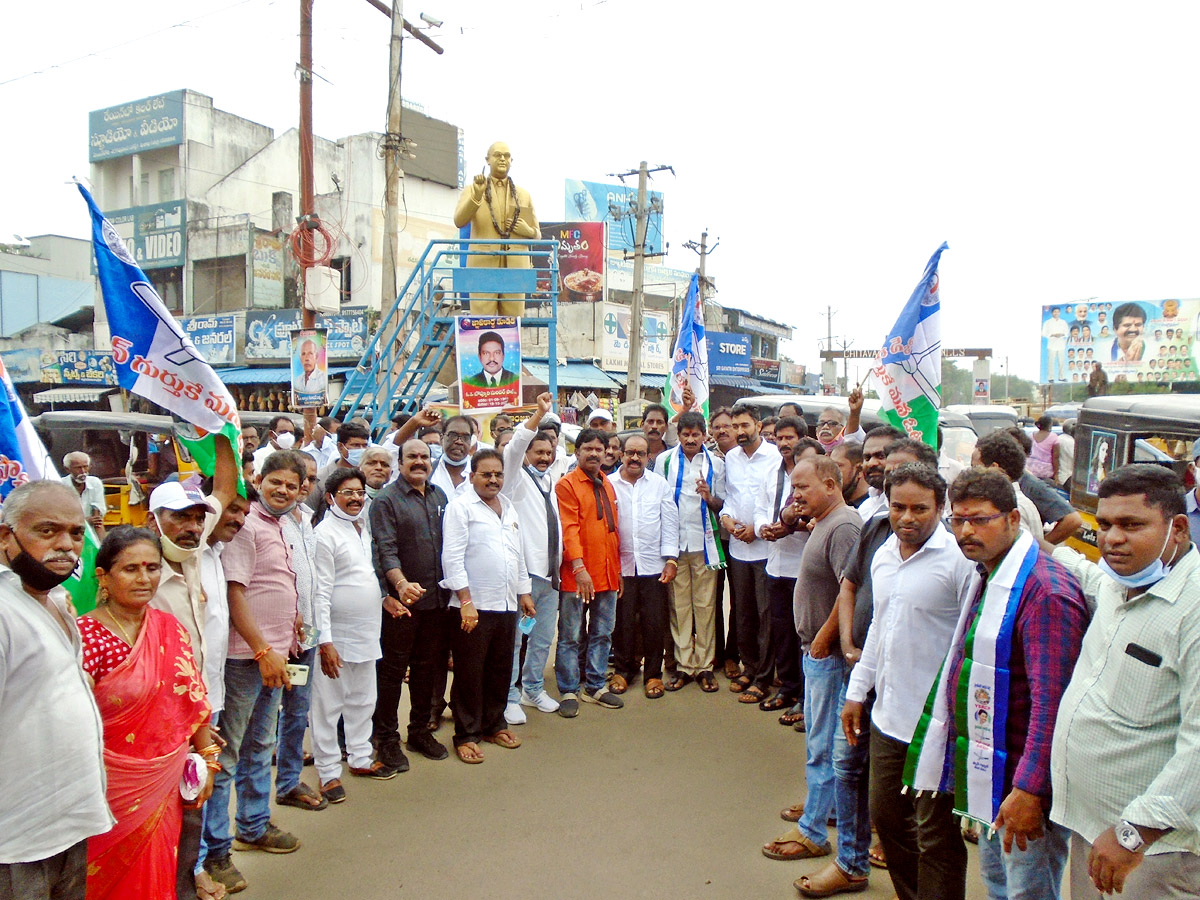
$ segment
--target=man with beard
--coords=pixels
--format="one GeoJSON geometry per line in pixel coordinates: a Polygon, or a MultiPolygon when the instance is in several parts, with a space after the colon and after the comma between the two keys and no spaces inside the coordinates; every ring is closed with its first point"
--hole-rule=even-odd
{"type": "Polygon", "coordinates": [[[392,455],[382,446],[369,446],[364,453],[359,468],[366,479],[364,487],[366,491],[367,501],[365,505],[364,524],[369,526],[369,510],[372,502],[391,479],[392,475],[392,455]]]}
{"type": "MultiPolygon", "coordinates": [[[[448,750],[432,736],[443,711],[448,668],[450,619],[447,609],[449,597],[442,582],[442,526],[447,494],[428,480],[433,468],[427,443],[412,438],[401,447],[400,477],[382,490],[370,507],[375,572],[384,597],[380,641],[382,655],[377,664],[377,697],[373,723],[377,758],[386,765],[405,772],[409,765],[400,743],[398,711],[406,671],[410,671],[410,710],[407,747],[434,761],[447,758],[448,750]]],[[[464,420],[455,422],[468,441],[470,428],[464,420]]]]}
{"type": "Polygon", "coordinates": [[[869,496],[869,484],[863,476],[863,455],[864,445],[855,441],[846,441],[832,449],[830,456],[838,465],[842,474],[843,496],[848,504],[858,510],[869,496]]]}
{"type": "Polygon", "coordinates": [[[722,510],[721,522],[731,536],[729,560],[728,564],[734,617],[737,623],[738,650],[743,667],[743,672],[730,683],[730,691],[740,693],[752,689],[757,701],[763,699],[773,680],[774,662],[771,654],[770,611],[766,580],[767,543],[754,531],[754,514],[757,495],[762,485],[772,481],[781,463],[779,451],[760,436],[760,414],[755,406],[747,405],[734,408],[732,419],[737,445],[725,455],[727,499],[722,510]]]}
{"type": "Polygon", "coordinates": [[[35,481],[16,487],[4,501],[0,531],[0,724],[4,736],[4,766],[0,768],[0,895],[25,900],[85,900],[88,838],[108,831],[115,824],[106,802],[102,723],[87,679],[80,665],[81,642],[69,596],[60,586],[73,573],[81,555],[85,534],[84,514],[74,490],[54,481],[35,481]]]}
{"type": "Polygon", "coordinates": [[[659,455],[669,448],[665,441],[668,426],[668,414],[666,408],[660,404],[651,404],[643,410],[642,427],[642,432],[647,442],[649,455],[647,467],[652,470],[659,455]]]}
{"type": "Polygon", "coordinates": [[[468,416],[453,416],[445,422],[442,437],[442,457],[433,468],[428,478],[429,483],[439,488],[447,498],[454,496],[462,486],[467,484],[470,470],[470,448],[473,435],[472,420],[468,416]]]}
{"type": "Polygon", "coordinates": [[[89,455],[81,451],[75,451],[64,456],[63,463],[69,474],[60,479],[64,485],[68,485],[78,494],[88,522],[96,533],[98,539],[103,539],[104,534],[103,519],[107,509],[103,482],[98,478],[89,474],[91,461],[89,455]]]}
{"type": "Polygon", "coordinates": [[[899,429],[889,425],[881,425],[871,429],[862,445],[862,478],[867,482],[867,497],[857,507],[864,524],[882,512],[886,519],[887,500],[884,491],[884,471],[887,454],[887,448],[892,442],[906,438],[905,433],[899,429]]]}

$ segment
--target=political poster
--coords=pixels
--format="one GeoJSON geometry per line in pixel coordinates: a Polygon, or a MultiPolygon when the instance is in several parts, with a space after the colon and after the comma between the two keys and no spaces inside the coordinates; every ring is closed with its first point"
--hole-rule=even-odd
{"type": "Polygon", "coordinates": [[[1112,383],[1167,384],[1199,381],[1195,338],[1200,328],[1200,299],[1166,299],[1150,301],[1111,302],[1091,300],[1042,307],[1041,317],[1040,377],[1042,383],[1086,384],[1098,364],[1112,383]]]}
{"type": "Polygon", "coordinates": [[[487,316],[455,316],[455,337],[460,395],[460,407],[463,412],[493,411],[521,405],[521,362],[520,317],[491,315],[487,316]]]}
{"type": "Polygon", "coordinates": [[[327,404],[328,375],[327,346],[328,330],[323,328],[293,330],[290,335],[291,379],[291,404],[293,408],[300,409],[320,407],[327,404]]]}

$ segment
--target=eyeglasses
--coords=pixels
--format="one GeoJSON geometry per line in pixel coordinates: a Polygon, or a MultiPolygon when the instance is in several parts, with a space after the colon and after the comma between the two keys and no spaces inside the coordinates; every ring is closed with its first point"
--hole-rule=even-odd
{"type": "Polygon", "coordinates": [[[338,495],[353,499],[361,499],[366,497],[366,490],[354,490],[344,489],[336,492],[338,495]]]}
{"type": "Polygon", "coordinates": [[[471,432],[465,432],[447,431],[444,437],[444,440],[450,443],[469,443],[471,436],[471,432]]]}
{"type": "Polygon", "coordinates": [[[827,427],[834,428],[841,427],[842,423],[837,420],[825,420],[817,420],[817,427],[827,427]]]}
{"type": "Polygon", "coordinates": [[[1000,518],[1007,516],[1007,513],[996,513],[996,514],[976,516],[950,516],[949,521],[952,528],[957,529],[969,523],[974,529],[1000,518]]]}

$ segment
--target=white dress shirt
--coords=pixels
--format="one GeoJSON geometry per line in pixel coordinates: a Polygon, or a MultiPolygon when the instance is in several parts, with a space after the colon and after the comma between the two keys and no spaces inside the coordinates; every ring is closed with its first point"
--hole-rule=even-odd
{"type": "MultiPolygon", "coordinates": [[[[201,554],[197,553],[178,566],[163,558],[159,587],[149,605],[176,618],[188,633],[193,655],[208,687],[207,664],[208,651],[206,626],[205,593],[201,573],[201,554]]],[[[205,523],[201,538],[201,547],[206,547],[208,539],[220,518],[220,513],[205,512],[205,523]]],[[[207,498],[220,509],[220,502],[211,495],[207,498]]]]}
{"type": "Polygon", "coordinates": [[[847,700],[862,702],[873,687],[878,695],[872,711],[872,724],[888,736],[903,742],[911,741],[929,693],[952,642],[962,606],[969,602],[980,581],[973,562],[964,557],[951,533],[939,524],[924,545],[906,560],[901,560],[899,539],[894,533],[876,552],[871,565],[874,604],[871,624],[860,661],[853,667],[846,693],[847,700]]]}
{"type": "Polygon", "coordinates": [[[865,524],[877,514],[886,514],[888,507],[888,498],[883,490],[868,486],[868,495],[857,509],[865,524]]]}
{"type": "Polygon", "coordinates": [[[449,473],[446,469],[448,464],[444,455],[434,466],[428,481],[443,490],[448,499],[452,499],[458,494],[471,489],[470,480],[470,456],[466,457],[463,465],[460,470],[464,475],[463,481],[458,485],[454,484],[449,473]]]}
{"type": "Polygon", "coordinates": [[[103,516],[107,511],[107,505],[103,483],[98,477],[87,475],[83,493],[78,492],[72,475],[68,475],[61,478],[61,482],[75,490],[79,497],[86,518],[92,516],[94,510],[103,516]]]}
{"type": "Polygon", "coordinates": [[[561,521],[558,517],[557,497],[554,487],[557,480],[549,471],[540,475],[525,465],[525,455],[536,433],[522,425],[514,430],[513,437],[503,451],[505,479],[501,494],[511,500],[516,511],[521,533],[526,565],[530,575],[550,580],[552,572],[560,568],[562,548],[561,521]],[[558,530],[557,551],[554,560],[549,560],[549,522],[545,497],[538,485],[547,492],[555,517],[554,527],[558,530]]]}
{"type": "MultiPolygon", "coordinates": [[[[753,526],[756,501],[760,487],[769,481],[773,484],[775,473],[781,461],[781,457],[775,445],[761,439],[760,447],[749,457],[740,445],[732,449],[725,457],[726,495],[722,516],[727,515],[743,525],[753,526]]],[[[759,537],[749,544],[731,536],[730,543],[730,557],[740,561],[754,561],[765,560],[768,555],[768,544],[759,537]]]]}
{"type": "MultiPolygon", "coordinates": [[[[783,471],[782,459],[774,478],[770,478],[760,486],[755,506],[754,527],[756,534],[764,526],[780,521],[780,512],[789,505],[792,494],[789,473],[783,471]],[[778,481],[782,473],[782,488],[778,481]]],[[[802,528],[773,542],[765,542],[768,548],[766,572],[769,576],[795,579],[798,575],[805,546],[809,533],[807,529],[802,528]]]]}
{"type": "Polygon", "coordinates": [[[230,622],[227,594],[227,583],[220,557],[225,545],[219,542],[211,545],[206,543],[200,555],[200,568],[201,582],[205,597],[204,639],[207,651],[203,657],[204,678],[208,693],[208,698],[214,714],[223,710],[224,694],[224,670],[227,657],[230,622]]]}
{"type": "Polygon", "coordinates": [[[313,608],[320,643],[332,642],[340,657],[346,662],[357,663],[373,661],[381,658],[380,641],[382,600],[374,568],[369,535],[365,527],[358,527],[328,511],[313,531],[315,539],[313,608]]]}
{"type": "Polygon", "coordinates": [[[677,485],[679,489],[679,552],[704,552],[704,536],[703,517],[708,514],[708,506],[696,490],[696,482],[701,479],[708,481],[708,458],[712,463],[712,484],[711,493],[716,497],[724,498],[726,494],[725,462],[717,456],[699,451],[689,461],[675,446],[659,454],[654,464],[654,472],[667,480],[669,495],[674,498],[677,485]],[[680,476],[680,463],[682,459],[682,476],[680,476]]]}
{"type": "Polygon", "coordinates": [[[327,391],[327,374],[319,369],[317,369],[306,375],[302,370],[293,380],[294,390],[299,393],[314,393],[327,391]]]}
{"type": "Polygon", "coordinates": [[[501,514],[497,515],[473,488],[451,499],[444,514],[442,564],[444,576],[441,585],[451,591],[450,606],[462,607],[456,591],[469,587],[473,604],[479,612],[517,612],[518,596],[531,593],[531,582],[525,560],[517,514],[512,502],[502,494],[497,497],[501,504],[501,514]]]}
{"type": "Polygon", "coordinates": [[[623,466],[608,477],[617,497],[619,546],[621,573],[624,577],[661,575],[667,559],[677,559],[679,551],[679,532],[678,509],[665,479],[651,471],[643,471],[642,476],[632,483],[622,477],[623,466]]]}
{"type": "Polygon", "coordinates": [[[0,850],[0,865],[40,861],[57,854],[91,836],[107,832],[114,823],[106,801],[106,773],[102,751],[103,724],[81,664],[81,640],[63,588],[49,592],[57,616],[23,590],[19,577],[6,566],[0,566],[0,736],[0,850]]]}

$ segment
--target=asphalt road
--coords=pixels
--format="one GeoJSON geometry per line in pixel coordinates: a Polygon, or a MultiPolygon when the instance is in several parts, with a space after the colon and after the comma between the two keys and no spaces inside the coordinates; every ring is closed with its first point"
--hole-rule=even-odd
{"type": "MultiPolygon", "coordinates": [[[[826,861],[774,862],[760,855],[760,845],[787,829],[777,812],[803,795],[804,736],[777,724],[777,716],[737,702],[722,677],[720,693],[704,695],[696,684],[652,702],[642,695],[640,680],[626,695],[625,709],[609,710],[585,703],[574,721],[528,709],[529,723],[514,729],[525,743],[515,751],[484,744],[485,763],[470,767],[453,756],[438,763],[413,755],[411,770],[386,783],[346,777],[347,802],[315,812],[279,807],[273,821],[301,838],[302,848],[288,856],[236,851],[233,858],[250,883],[243,897],[366,900],[475,897],[520,900],[572,900],[578,898],[666,898],[726,900],[799,897],[791,882],[826,861]]],[[[856,896],[886,900],[894,895],[886,872],[872,870],[870,890],[856,896]]],[[[985,898],[972,847],[968,898],[985,898]]],[[[447,720],[437,735],[449,746],[453,725],[447,720]]],[[[306,767],[305,780],[315,785],[315,770],[306,767]]]]}

